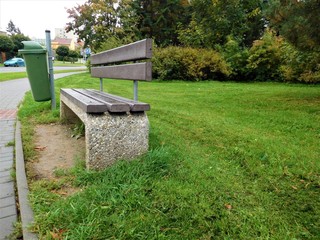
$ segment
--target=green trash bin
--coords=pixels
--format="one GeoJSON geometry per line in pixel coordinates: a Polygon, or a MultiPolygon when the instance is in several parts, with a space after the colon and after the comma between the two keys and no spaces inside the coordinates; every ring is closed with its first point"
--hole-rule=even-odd
{"type": "Polygon", "coordinates": [[[39,102],[43,101],[47,101],[51,99],[50,85],[50,81],[48,72],[47,55],[47,50],[42,47],[38,42],[30,41],[21,41],[24,45],[24,49],[20,49],[19,51],[23,56],[25,60],[26,67],[27,73],[31,88],[32,93],[35,101],[39,102]]]}

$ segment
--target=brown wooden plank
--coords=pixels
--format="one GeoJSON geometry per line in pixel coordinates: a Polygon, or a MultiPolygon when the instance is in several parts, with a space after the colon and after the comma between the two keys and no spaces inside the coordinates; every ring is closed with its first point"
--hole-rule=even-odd
{"type": "Polygon", "coordinates": [[[86,90],[86,91],[97,94],[99,96],[103,96],[107,95],[108,97],[108,98],[112,99],[126,103],[130,106],[130,111],[133,112],[149,111],[150,109],[150,105],[146,103],[134,101],[134,100],[129,99],[108,93],[107,93],[92,89],[88,90],[86,90]]]}
{"type": "Polygon", "coordinates": [[[91,58],[91,64],[95,65],[96,64],[105,64],[118,62],[125,61],[130,61],[142,59],[148,59],[152,57],[152,39],[146,39],[139,41],[126,45],[116,48],[109,50],[96,54],[91,55],[90,60],[91,58]]]}
{"type": "Polygon", "coordinates": [[[91,74],[93,77],[106,78],[116,79],[133,80],[138,80],[151,81],[152,77],[152,63],[150,62],[145,62],[143,63],[128,64],[122,65],[106,66],[96,67],[92,67],[91,70],[91,74]]]}
{"type": "Polygon", "coordinates": [[[88,113],[100,113],[108,111],[107,106],[104,104],[94,99],[88,97],[78,92],[77,92],[72,89],[62,89],[61,88],[60,93],[67,98],[73,103],[79,107],[83,110],[88,113]]]}
{"type": "Polygon", "coordinates": [[[109,112],[117,113],[124,112],[128,112],[130,111],[130,107],[129,104],[109,97],[106,95],[99,95],[94,92],[91,91],[86,89],[74,89],[74,90],[83,95],[100,102],[106,105],[109,112]]]}

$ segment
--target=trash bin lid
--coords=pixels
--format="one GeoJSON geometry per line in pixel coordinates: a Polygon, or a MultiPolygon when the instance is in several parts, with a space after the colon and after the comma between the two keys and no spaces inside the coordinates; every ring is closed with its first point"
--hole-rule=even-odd
{"type": "Polygon", "coordinates": [[[22,41],[23,45],[24,45],[24,49],[19,49],[19,51],[18,52],[22,54],[30,54],[41,53],[45,53],[48,51],[37,42],[33,41],[22,41]]]}

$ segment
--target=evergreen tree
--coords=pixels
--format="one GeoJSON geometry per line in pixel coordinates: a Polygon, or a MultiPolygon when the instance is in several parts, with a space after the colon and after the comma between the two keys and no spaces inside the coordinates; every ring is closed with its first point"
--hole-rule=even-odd
{"type": "Polygon", "coordinates": [[[320,0],[305,0],[301,1],[297,0],[293,1],[274,0],[266,3],[266,6],[268,6],[267,14],[270,22],[270,26],[278,31],[278,35],[279,34],[287,39],[288,41],[301,50],[311,50],[320,49],[320,36],[319,32],[320,12],[320,0]]]}

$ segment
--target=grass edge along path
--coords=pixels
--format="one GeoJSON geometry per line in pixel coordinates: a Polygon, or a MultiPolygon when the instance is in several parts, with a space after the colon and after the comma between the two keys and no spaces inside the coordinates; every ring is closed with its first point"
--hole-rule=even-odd
{"type": "MultiPolygon", "coordinates": [[[[60,177],[55,181],[33,180],[31,184],[31,197],[36,220],[36,226],[42,239],[55,238],[78,239],[254,239],[317,239],[320,235],[320,205],[319,198],[320,182],[319,178],[320,162],[319,144],[320,134],[320,86],[292,85],[273,83],[252,83],[248,84],[215,82],[154,82],[139,84],[140,101],[151,103],[151,110],[148,114],[151,128],[149,153],[139,159],[129,162],[122,161],[101,172],[86,171],[81,163],[69,171],[59,170],[56,174],[60,177]],[[67,197],[58,191],[67,186],[77,189],[76,193],[67,197]]],[[[28,162],[37,159],[32,146],[32,134],[35,123],[46,123],[58,121],[59,111],[50,112],[50,103],[34,103],[29,93],[19,112],[19,117],[22,121],[26,157],[28,162]]],[[[68,87],[99,88],[99,83],[87,74],[74,75],[56,81],[57,97],[59,88],[68,87]]],[[[107,80],[105,86],[111,93],[131,97],[132,88],[130,82],[107,80]]]]}

